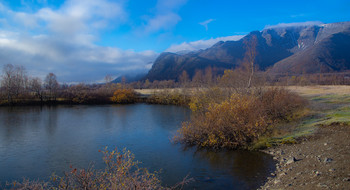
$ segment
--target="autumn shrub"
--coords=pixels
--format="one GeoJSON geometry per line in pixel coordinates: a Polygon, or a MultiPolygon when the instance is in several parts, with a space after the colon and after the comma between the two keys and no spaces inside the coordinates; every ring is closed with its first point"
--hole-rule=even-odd
{"type": "Polygon", "coordinates": [[[113,93],[109,93],[104,89],[101,87],[97,87],[91,86],[84,84],[76,84],[78,85],[73,85],[63,90],[62,90],[58,93],[58,97],[59,97],[64,101],[75,104],[92,104],[109,103],[111,102],[110,98],[110,96],[111,98],[113,93]]]}
{"type": "Polygon", "coordinates": [[[177,142],[181,142],[186,144],[218,149],[223,148],[235,149],[240,148],[247,148],[260,137],[264,135],[279,122],[287,119],[297,111],[305,106],[305,101],[297,95],[283,89],[267,89],[257,93],[243,94],[234,93],[228,98],[222,102],[218,103],[213,100],[198,97],[194,99],[196,105],[203,105],[201,106],[191,106],[192,102],[190,104],[193,113],[190,121],[183,123],[177,134],[173,139],[177,142]]]}
{"type": "Polygon", "coordinates": [[[228,99],[219,104],[217,103],[211,104],[205,114],[195,114],[192,118],[190,122],[184,122],[179,132],[178,140],[180,140],[188,144],[197,145],[202,147],[221,148],[237,148],[246,146],[257,138],[266,131],[269,123],[270,123],[266,115],[259,111],[259,104],[257,104],[257,98],[253,96],[246,96],[235,94],[228,99]]]}
{"type": "Polygon", "coordinates": [[[305,107],[308,103],[307,100],[306,100],[297,94],[283,88],[269,88],[268,90],[264,91],[258,95],[259,97],[259,101],[261,102],[263,110],[268,116],[271,120],[275,121],[288,120],[292,120],[294,115],[296,111],[301,109],[305,107]]]}
{"type": "Polygon", "coordinates": [[[136,101],[137,95],[135,91],[131,89],[117,89],[113,94],[112,101],[116,103],[122,103],[120,104],[130,103],[134,103],[136,101]]]}
{"type": "Polygon", "coordinates": [[[124,150],[120,152],[116,149],[112,151],[108,151],[107,148],[103,151],[103,160],[105,164],[105,168],[102,170],[95,170],[91,164],[88,169],[78,169],[71,166],[70,171],[65,173],[63,177],[53,175],[50,182],[45,182],[25,180],[21,182],[16,182],[8,183],[4,189],[67,189],[71,190],[76,189],[114,189],[118,190],[131,189],[139,190],[158,189],[180,189],[187,183],[191,181],[191,179],[185,179],[173,187],[169,188],[162,186],[157,172],[151,173],[147,169],[139,167],[139,162],[135,161],[134,155],[130,151],[124,150]]]}
{"type": "Polygon", "coordinates": [[[188,104],[190,101],[190,99],[188,95],[183,93],[179,91],[175,91],[163,90],[163,91],[156,93],[147,98],[147,102],[153,104],[175,105],[188,105],[188,104]]]}
{"type": "Polygon", "coordinates": [[[138,167],[139,163],[134,160],[134,155],[129,151],[124,150],[120,153],[117,149],[109,152],[106,148],[103,152],[104,155],[103,158],[105,165],[105,169],[101,171],[94,170],[92,166],[87,169],[77,169],[72,167],[70,172],[66,172],[64,177],[53,177],[53,182],[56,182],[56,186],[62,189],[161,189],[161,184],[157,173],[150,173],[147,169],[138,167]]]}
{"type": "Polygon", "coordinates": [[[225,89],[217,87],[212,87],[208,88],[201,88],[193,90],[192,94],[190,98],[189,106],[191,110],[197,114],[202,114],[208,111],[208,109],[211,104],[220,103],[230,97],[231,93],[230,93],[225,89]]]}

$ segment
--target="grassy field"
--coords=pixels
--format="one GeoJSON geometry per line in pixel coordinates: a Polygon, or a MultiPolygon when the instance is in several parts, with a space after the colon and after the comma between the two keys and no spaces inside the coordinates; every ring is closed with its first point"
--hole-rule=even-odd
{"type": "Polygon", "coordinates": [[[329,125],[333,123],[350,124],[350,86],[290,86],[286,88],[308,99],[310,103],[308,113],[302,113],[306,116],[297,122],[293,123],[283,124],[278,132],[281,134],[276,134],[271,138],[263,138],[258,144],[258,146],[271,146],[275,144],[295,143],[297,139],[303,136],[311,134],[317,130],[319,126],[325,125],[329,125]]]}

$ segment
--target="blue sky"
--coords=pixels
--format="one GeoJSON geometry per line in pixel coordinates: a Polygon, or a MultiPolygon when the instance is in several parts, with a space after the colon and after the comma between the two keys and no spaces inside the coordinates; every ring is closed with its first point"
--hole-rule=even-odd
{"type": "Polygon", "coordinates": [[[61,82],[92,82],[102,80],[105,75],[109,74],[116,76],[128,73],[146,72],[151,66],[156,57],[163,51],[199,50],[209,47],[220,40],[238,40],[244,35],[254,30],[262,30],[266,27],[284,24],[309,23],[326,23],[346,21],[350,21],[350,1],[346,0],[318,1],[309,0],[279,1],[207,0],[0,0],[0,67],[6,64],[11,63],[25,66],[29,74],[36,76],[43,77],[49,72],[55,72],[61,82]]]}

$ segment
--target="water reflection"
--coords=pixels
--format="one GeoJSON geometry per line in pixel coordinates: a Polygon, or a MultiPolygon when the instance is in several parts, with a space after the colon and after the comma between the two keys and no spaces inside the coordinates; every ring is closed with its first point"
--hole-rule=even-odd
{"type": "Polygon", "coordinates": [[[272,159],[266,155],[258,152],[230,151],[216,152],[191,148],[184,149],[181,145],[170,143],[169,139],[181,124],[181,122],[189,118],[189,110],[181,107],[156,105],[135,104],[131,105],[109,106],[66,106],[42,107],[28,107],[0,108],[0,181],[19,179],[25,176],[34,179],[46,179],[54,172],[60,175],[72,165],[79,167],[87,167],[91,161],[95,163],[96,168],[102,168],[103,164],[99,150],[107,146],[112,148],[117,147],[121,149],[125,147],[134,153],[137,160],[142,161],[142,166],[146,167],[153,171],[162,170],[161,176],[164,184],[171,185],[181,181],[188,173],[197,181],[189,185],[188,189],[231,189],[235,188],[244,189],[254,188],[261,184],[273,167],[272,159]]]}
{"type": "MultiPolygon", "coordinates": [[[[266,178],[274,169],[274,164],[271,160],[271,156],[258,152],[236,151],[220,151],[202,150],[198,150],[194,152],[194,157],[198,157],[200,159],[205,159],[213,170],[226,172],[232,176],[233,183],[236,185],[234,186],[247,189],[255,189],[262,184],[256,183],[258,181],[263,182],[266,178]]],[[[199,180],[213,180],[216,176],[212,178],[208,177],[199,180]]]]}
{"type": "Polygon", "coordinates": [[[48,114],[47,118],[48,117],[46,126],[47,132],[49,136],[53,136],[57,127],[57,108],[53,107],[48,107],[46,111],[44,111],[48,114]]]}

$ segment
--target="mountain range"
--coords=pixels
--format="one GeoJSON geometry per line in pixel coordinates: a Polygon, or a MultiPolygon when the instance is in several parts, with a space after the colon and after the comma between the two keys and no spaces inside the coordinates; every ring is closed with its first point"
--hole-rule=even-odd
{"type": "Polygon", "coordinates": [[[186,71],[191,78],[197,70],[203,70],[209,67],[214,68],[219,73],[226,69],[233,69],[239,67],[243,63],[248,47],[246,41],[256,40],[256,45],[255,64],[260,70],[275,74],[300,74],[321,73],[338,72],[350,70],[350,22],[340,22],[338,23],[277,27],[267,28],[261,31],[254,31],[237,41],[221,41],[206,49],[192,52],[171,53],[167,52],[161,53],[144,79],[155,80],[168,80],[172,79],[177,80],[183,71],[186,71]]]}

